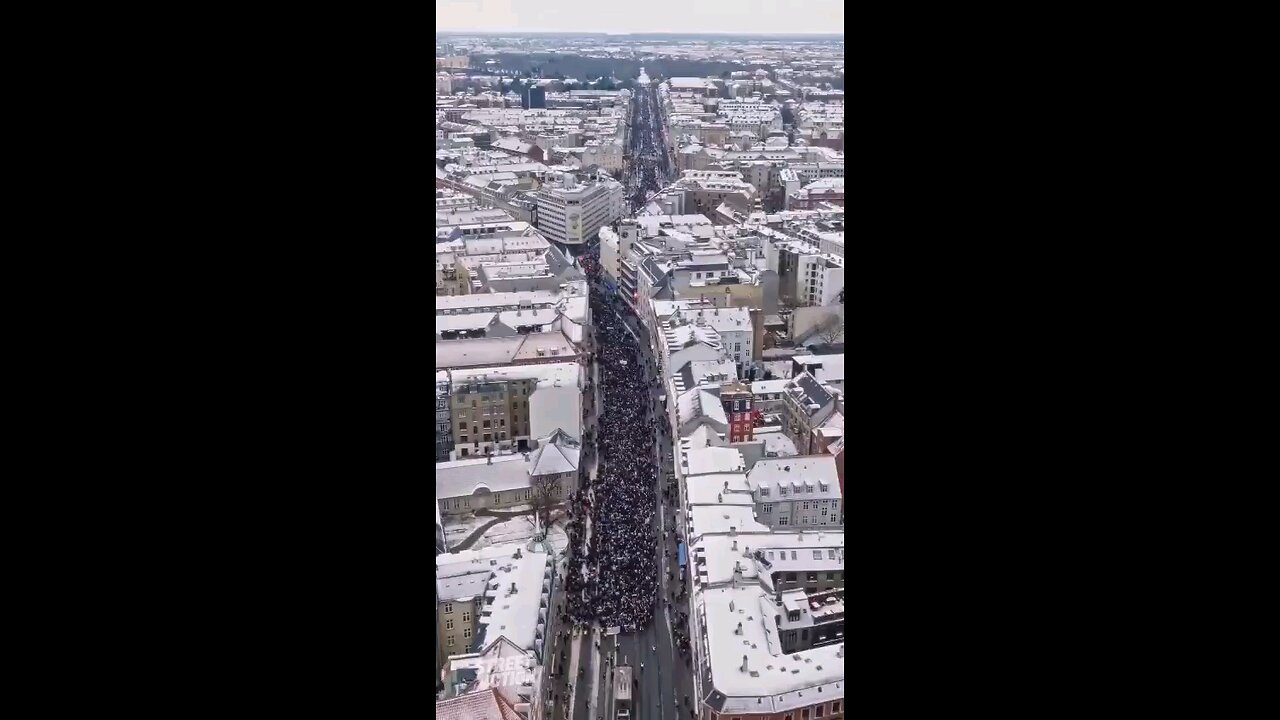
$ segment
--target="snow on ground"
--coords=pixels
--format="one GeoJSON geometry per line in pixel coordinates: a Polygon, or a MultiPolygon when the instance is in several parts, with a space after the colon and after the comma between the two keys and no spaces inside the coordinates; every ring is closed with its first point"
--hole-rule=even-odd
{"type": "MultiPolygon", "coordinates": [[[[489,528],[469,549],[476,550],[491,546],[512,543],[528,542],[534,535],[534,525],[531,514],[500,521],[489,528]]],[[[467,515],[463,516],[445,518],[445,535],[451,548],[469,538],[478,529],[494,519],[493,517],[467,515]]],[[[569,542],[561,519],[554,522],[548,536],[556,552],[563,552],[569,542]]],[[[510,510],[518,511],[522,509],[531,510],[529,506],[518,506],[510,510]]]]}

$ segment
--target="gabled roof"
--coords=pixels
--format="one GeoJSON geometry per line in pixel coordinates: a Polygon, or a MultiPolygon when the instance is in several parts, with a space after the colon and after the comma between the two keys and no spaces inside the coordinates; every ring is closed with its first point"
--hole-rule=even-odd
{"type": "Polygon", "coordinates": [[[536,476],[572,472],[578,469],[580,454],[579,442],[558,427],[552,434],[540,440],[539,445],[529,456],[532,464],[531,475],[536,476]]]}

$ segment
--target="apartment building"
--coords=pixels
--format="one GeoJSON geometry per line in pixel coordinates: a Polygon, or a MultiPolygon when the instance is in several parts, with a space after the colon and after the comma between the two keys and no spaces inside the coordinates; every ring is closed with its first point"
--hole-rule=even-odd
{"type": "Polygon", "coordinates": [[[783,412],[783,431],[802,452],[811,445],[811,433],[835,411],[836,403],[834,391],[820,383],[810,373],[802,373],[788,381],[784,395],[783,412]]]}
{"type": "Polygon", "coordinates": [[[459,459],[514,451],[523,452],[531,449],[532,440],[561,429],[575,439],[581,439],[583,367],[577,363],[546,364],[454,370],[450,390],[453,442],[459,459]]]}
{"type": "Polygon", "coordinates": [[[747,473],[747,480],[752,489],[758,520],[775,529],[812,526],[843,527],[843,498],[840,490],[838,472],[834,456],[825,454],[759,460],[747,473]]]}
{"type": "Polygon", "coordinates": [[[436,421],[435,430],[435,462],[448,461],[452,447],[450,388],[449,375],[447,371],[441,370],[436,373],[435,384],[436,421]]]}

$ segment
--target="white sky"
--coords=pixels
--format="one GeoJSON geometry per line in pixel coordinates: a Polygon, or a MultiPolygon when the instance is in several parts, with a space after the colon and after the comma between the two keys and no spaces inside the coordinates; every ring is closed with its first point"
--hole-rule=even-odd
{"type": "Polygon", "coordinates": [[[843,33],[844,0],[801,0],[797,2],[777,0],[640,0],[634,3],[616,3],[597,0],[436,0],[437,29],[443,31],[519,32],[710,33],[843,33]]]}

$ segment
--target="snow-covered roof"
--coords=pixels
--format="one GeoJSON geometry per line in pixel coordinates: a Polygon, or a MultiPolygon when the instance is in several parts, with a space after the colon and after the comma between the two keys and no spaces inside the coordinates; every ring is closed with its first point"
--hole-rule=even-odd
{"type": "Polygon", "coordinates": [[[435,497],[439,500],[471,496],[485,492],[499,492],[530,487],[530,475],[531,467],[522,454],[513,454],[490,457],[470,458],[437,463],[435,467],[435,497]]]}
{"type": "Polygon", "coordinates": [[[710,660],[713,690],[707,702],[721,715],[754,714],[774,714],[813,704],[820,698],[827,700],[844,700],[844,643],[806,650],[789,655],[773,655],[769,648],[779,646],[776,636],[778,632],[772,613],[766,613],[762,600],[772,605],[772,599],[756,586],[743,588],[719,587],[705,591],[705,624],[710,660]],[[742,634],[737,634],[741,622],[742,634]]]}
{"type": "Polygon", "coordinates": [[[686,488],[688,502],[692,505],[753,505],[755,501],[745,475],[741,473],[713,473],[689,478],[686,488]]]}
{"type": "Polygon", "coordinates": [[[542,604],[547,580],[552,572],[548,554],[539,550],[532,550],[522,545],[508,545],[502,547],[519,549],[521,557],[511,559],[497,566],[487,588],[485,612],[477,619],[482,628],[478,635],[486,645],[502,635],[519,648],[533,651],[543,641],[539,638],[545,631],[545,608],[542,604]]]}
{"type": "MultiPolygon", "coordinates": [[[[582,369],[578,363],[551,363],[490,368],[464,369],[454,370],[451,374],[454,384],[486,382],[500,382],[516,380],[535,380],[539,387],[577,385],[582,369]]],[[[466,316],[436,316],[441,317],[468,317],[466,316]]]]}
{"type": "Polygon", "coordinates": [[[682,452],[681,462],[685,469],[683,475],[687,477],[700,474],[741,472],[745,470],[745,461],[740,450],[726,447],[708,447],[700,449],[692,449],[682,452]]]}
{"type": "Polygon", "coordinates": [[[692,535],[695,538],[708,534],[727,534],[731,532],[766,532],[771,528],[755,520],[754,505],[733,505],[725,503],[708,505],[694,505],[690,512],[692,535]]]}
{"type": "Polygon", "coordinates": [[[778,394],[784,392],[787,383],[787,379],[774,379],[772,380],[760,380],[751,382],[751,388],[753,395],[778,394]]]}
{"type": "Polygon", "coordinates": [[[530,454],[529,459],[532,465],[531,474],[534,476],[572,472],[578,469],[581,448],[577,440],[562,430],[558,430],[550,436],[539,440],[539,446],[530,454]]]}
{"type": "Polygon", "coordinates": [[[795,500],[810,500],[840,498],[840,492],[837,469],[834,456],[826,454],[778,458],[768,458],[758,461],[747,474],[748,482],[757,490],[763,486],[770,489],[770,499],[781,497],[780,488],[788,490],[788,497],[795,500]],[[824,482],[827,490],[821,489],[824,482]]]}

